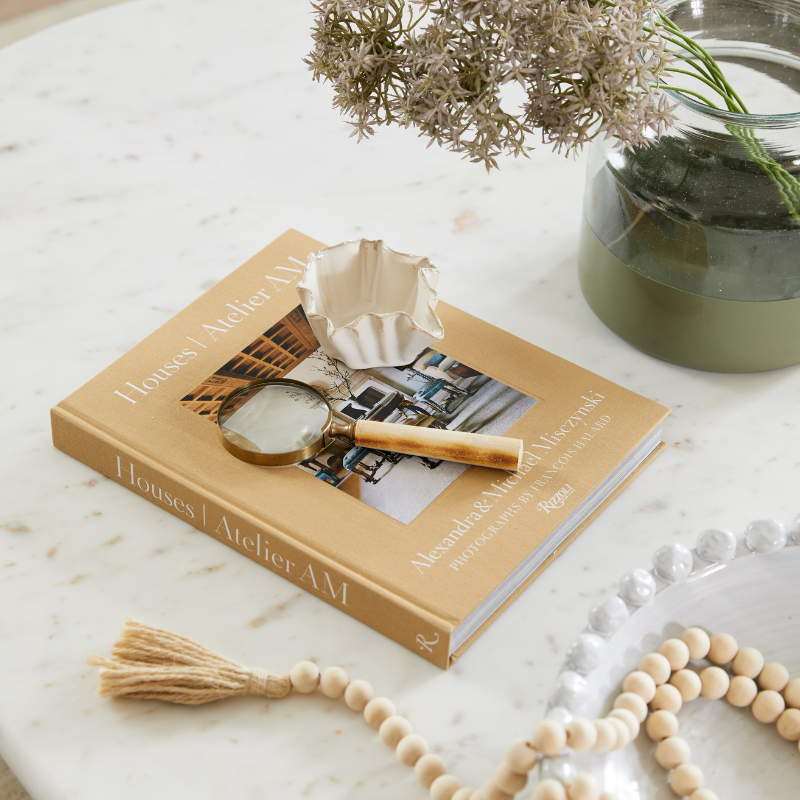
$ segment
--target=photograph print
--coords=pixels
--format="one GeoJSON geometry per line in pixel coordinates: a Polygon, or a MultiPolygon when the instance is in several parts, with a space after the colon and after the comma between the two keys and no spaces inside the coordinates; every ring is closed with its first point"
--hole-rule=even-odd
{"type": "MultiPolygon", "coordinates": [[[[343,422],[366,420],[502,436],[537,400],[519,392],[442,353],[426,347],[409,365],[354,370],[323,352],[299,305],[180,400],[183,406],[215,423],[218,409],[229,393],[254,380],[265,378],[286,378],[301,381],[321,391],[331,404],[335,417],[343,422]]],[[[360,447],[336,438],[318,454],[296,466],[310,476],[352,496],[400,522],[408,524],[437,497],[468,467],[451,462],[360,447]]]]}

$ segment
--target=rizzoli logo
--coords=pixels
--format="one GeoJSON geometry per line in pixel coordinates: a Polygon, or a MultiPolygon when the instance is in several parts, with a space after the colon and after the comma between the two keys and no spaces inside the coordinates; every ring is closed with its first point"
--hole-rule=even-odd
{"type": "Polygon", "coordinates": [[[569,496],[574,493],[574,489],[568,483],[558,490],[552,497],[547,500],[540,502],[537,507],[540,511],[542,510],[549,514],[551,510],[555,510],[562,507],[569,496]]]}

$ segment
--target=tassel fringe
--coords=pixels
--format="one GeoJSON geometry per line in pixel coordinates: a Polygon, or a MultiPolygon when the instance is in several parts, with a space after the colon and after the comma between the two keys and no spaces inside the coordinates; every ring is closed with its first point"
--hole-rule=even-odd
{"type": "Polygon", "coordinates": [[[191,640],[158,628],[145,625],[132,618],[127,618],[119,638],[113,647],[110,659],[92,654],[88,659],[89,664],[101,667],[99,694],[105,696],[160,700],[173,703],[196,705],[238,695],[256,695],[277,698],[286,696],[291,689],[289,675],[258,669],[252,669],[236,664],[191,640]]]}

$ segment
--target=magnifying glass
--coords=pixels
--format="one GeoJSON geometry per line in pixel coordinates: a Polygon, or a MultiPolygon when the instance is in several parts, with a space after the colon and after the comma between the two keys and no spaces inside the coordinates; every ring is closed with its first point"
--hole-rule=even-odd
{"type": "Polygon", "coordinates": [[[299,463],[315,456],[335,438],[351,441],[356,446],[513,471],[517,471],[521,463],[523,443],[520,439],[365,420],[343,423],[335,420],[330,403],[319,390],[301,382],[288,379],[261,379],[235,390],[221,404],[217,419],[221,443],[230,453],[245,462],[265,466],[285,466],[299,463]]]}

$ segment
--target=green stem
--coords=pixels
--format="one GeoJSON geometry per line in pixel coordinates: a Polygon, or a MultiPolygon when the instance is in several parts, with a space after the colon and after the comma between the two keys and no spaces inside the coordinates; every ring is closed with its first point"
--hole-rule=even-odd
{"type": "Polygon", "coordinates": [[[701,74],[697,74],[688,70],[672,67],[668,67],[663,71],[670,73],[678,73],[687,75],[703,82],[719,94],[725,99],[726,103],[731,111],[735,111],[735,109],[730,107],[732,104],[730,99],[719,86],[719,85],[706,78],[701,74]]]}
{"type": "Polygon", "coordinates": [[[791,218],[800,226],[800,182],[789,173],[771,157],[761,141],[755,136],[753,129],[731,124],[727,124],[726,128],[741,144],[753,162],[761,168],[775,185],[779,192],[781,200],[786,207],[791,218]]]}
{"type": "Polygon", "coordinates": [[[697,42],[682,31],[676,24],[660,11],[658,13],[663,25],[670,30],[684,42],[687,50],[694,51],[706,66],[711,70],[715,77],[725,89],[728,95],[738,103],[743,113],[749,113],[742,100],[725,78],[721,70],[713,57],[697,42]]]}
{"type": "MultiPolygon", "coordinates": [[[[720,110],[718,106],[713,103],[707,98],[703,95],[693,90],[678,87],[671,86],[667,87],[674,91],[687,94],[692,95],[700,99],[704,103],[709,106],[715,109],[720,110]]],[[[655,83],[650,85],[656,87],[655,83]]]]}

